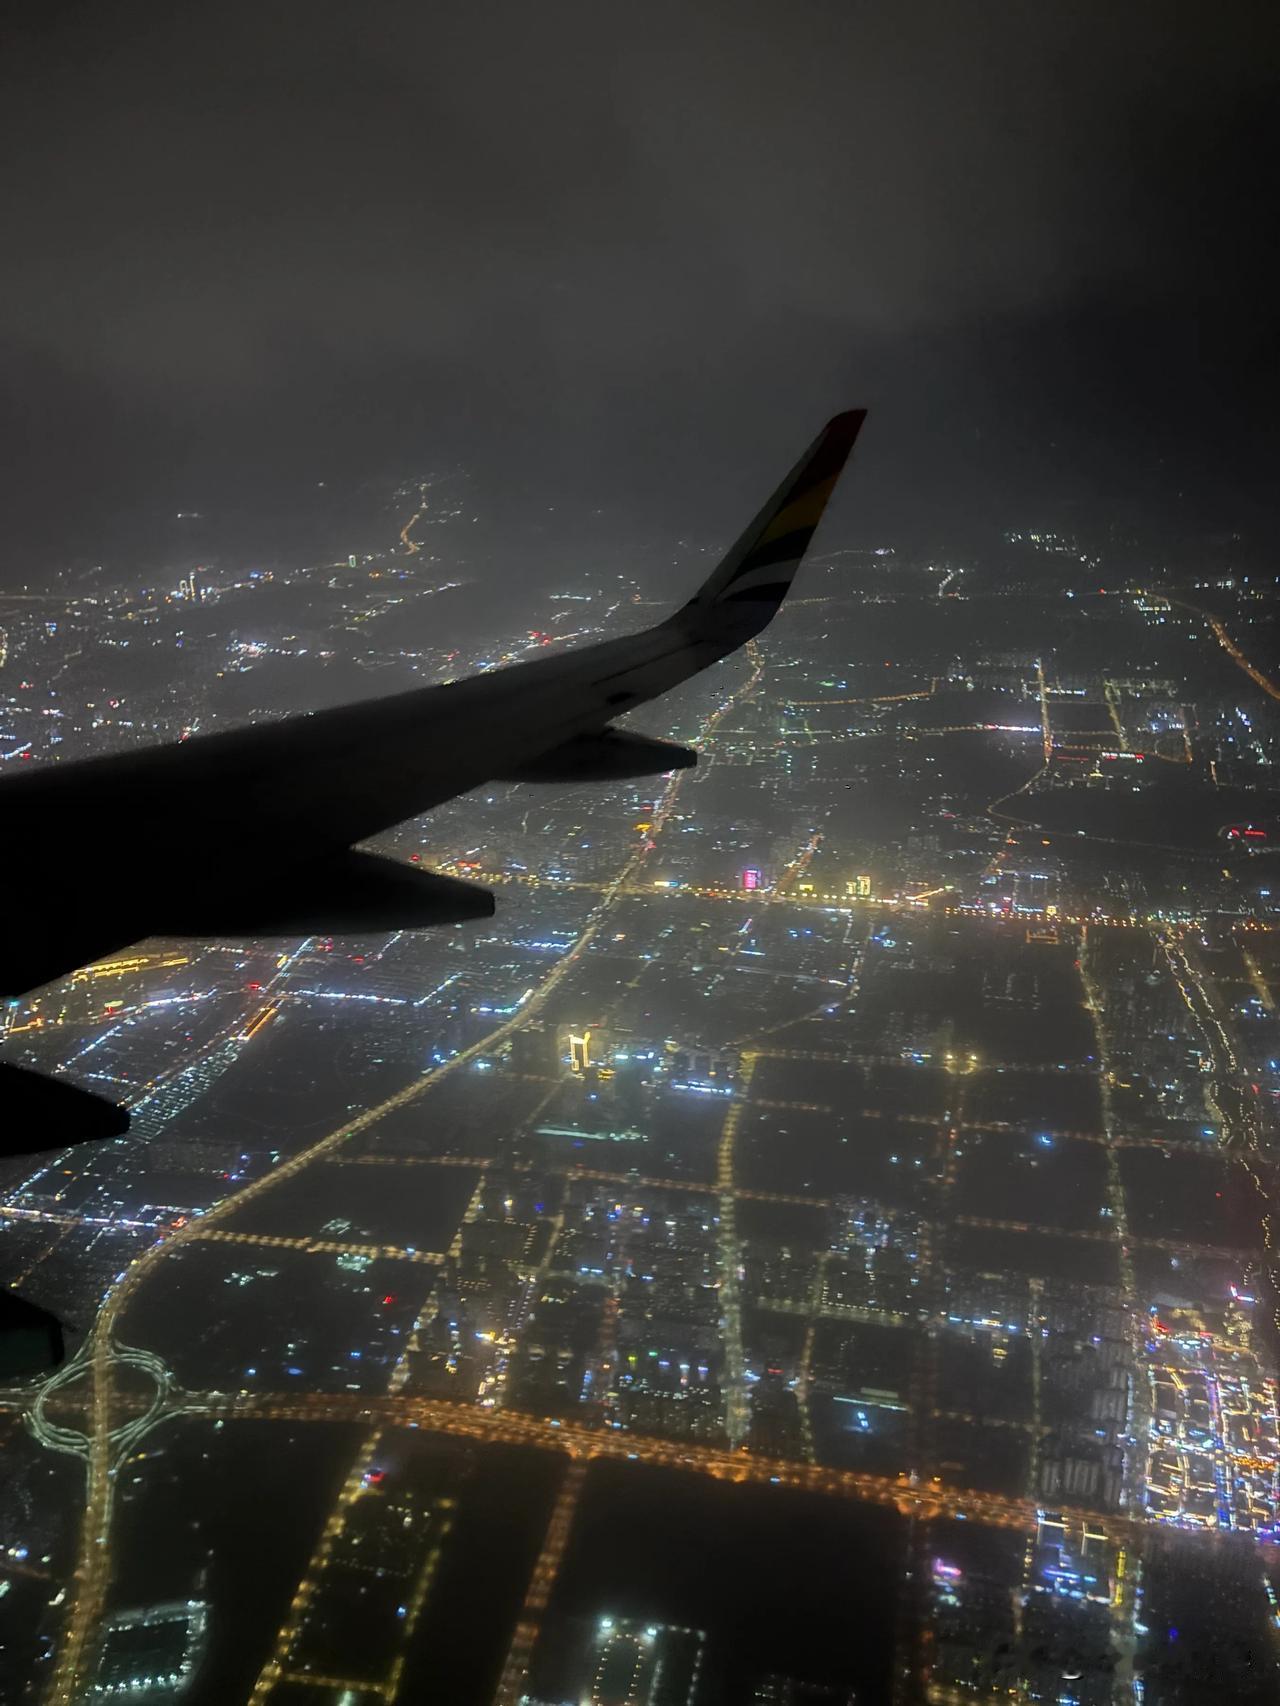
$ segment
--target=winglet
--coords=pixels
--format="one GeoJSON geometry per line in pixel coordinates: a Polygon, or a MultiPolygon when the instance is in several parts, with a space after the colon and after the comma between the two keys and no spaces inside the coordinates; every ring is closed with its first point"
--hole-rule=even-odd
{"type": "Polygon", "coordinates": [[[767,624],[785,596],[851,452],[867,411],[855,408],[835,416],[814,441],[688,605],[685,613],[708,613],[713,606],[729,606],[757,632],[767,624]]]}

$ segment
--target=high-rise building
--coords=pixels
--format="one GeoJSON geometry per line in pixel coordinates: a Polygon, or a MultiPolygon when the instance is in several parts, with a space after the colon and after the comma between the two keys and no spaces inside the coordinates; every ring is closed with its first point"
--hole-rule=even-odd
{"type": "Polygon", "coordinates": [[[668,1039],[664,1059],[665,1071],[672,1081],[699,1085],[712,1084],[725,1088],[737,1078],[740,1070],[740,1052],[732,1046],[713,1047],[692,1039],[674,1039],[668,1039]]]}

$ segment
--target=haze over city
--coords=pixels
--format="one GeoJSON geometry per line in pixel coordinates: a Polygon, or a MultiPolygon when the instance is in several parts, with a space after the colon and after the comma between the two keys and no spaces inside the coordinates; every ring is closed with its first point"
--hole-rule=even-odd
{"type": "MultiPolygon", "coordinates": [[[[591,727],[672,743],[672,769],[582,761],[536,783],[529,756],[361,846],[497,902],[437,928],[146,936],[0,1007],[0,1063],[128,1110],[127,1135],[52,1148],[34,1119],[5,1131],[0,1173],[0,1696],[19,1702],[501,1706],[983,1706],[1009,1699],[1101,1706],[1270,1701],[1280,1678],[1280,1260],[1273,1245],[1280,1145],[1280,958],[1274,261],[1265,244],[1277,30],[1263,6],[989,7],[422,8],[28,8],[11,21],[4,59],[8,232],[0,498],[0,850],[15,873],[32,830],[29,779],[200,741],[353,702],[482,679],[423,739],[446,756],[480,743],[508,670],[639,634],[700,593],[676,687],[615,695],[591,727]],[[807,443],[816,447],[744,553],[716,564],[807,443]],[[34,1320],[60,1323],[62,1361],[25,1363],[34,1320]]],[[[108,913],[159,835],[192,902],[238,891],[221,831],[241,810],[234,778],[92,810],[59,851],[76,893],[108,913]]],[[[242,837],[265,892],[288,900],[298,849],[280,821],[242,837]]],[[[373,719],[367,748],[322,777],[317,823],[386,757],[373,719]]],[[[10,878],[11,941],[30,931],[35,888],[10,878]]]]}

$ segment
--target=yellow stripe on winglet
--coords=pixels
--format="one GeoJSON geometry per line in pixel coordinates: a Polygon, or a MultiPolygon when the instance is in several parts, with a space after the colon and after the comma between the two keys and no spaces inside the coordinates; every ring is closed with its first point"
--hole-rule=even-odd
{"type": "Polygon", "coordinates": [[[835,486],[838,476],[833,476],[799,495],[779,511],[756,541],[758,547],[794,531],[816,527],[835,486]]]}

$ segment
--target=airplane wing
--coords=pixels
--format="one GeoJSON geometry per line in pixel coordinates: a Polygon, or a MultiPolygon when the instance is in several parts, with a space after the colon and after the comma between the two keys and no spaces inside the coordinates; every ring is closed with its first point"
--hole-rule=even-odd
{"type": "MultiPolygon", "coordinates": [[[[760,633],[778,610],[852,448],[865,411],[841,413],[824,428],[689,604],[649,631],[440,686],[104,759],[47,766],[0,784],[0,875],[8,902],[0,946],[0,996],[16,996],[144,937],[285,936],[382,931],[489,916],[494,898],[480,887],[357,850],[357,842],[492,780],[580,781],[662,773],[697,761],[692,750],[613,728],[611,720],[686,680],[760,633]]],[[[62,1127],[83,1123],[83,1103],[62,1080],[45,1095],[12,1068],[7,1077],[20,1106],[40,1115],[13,1121],[0,1108],[0,1153],[35,1152],[73,1139],[62,1127]]]]}

